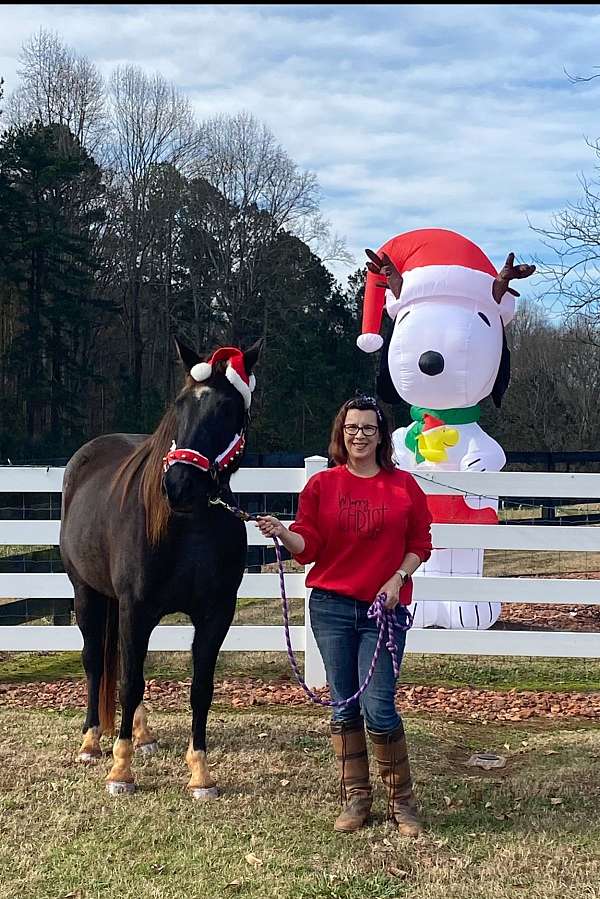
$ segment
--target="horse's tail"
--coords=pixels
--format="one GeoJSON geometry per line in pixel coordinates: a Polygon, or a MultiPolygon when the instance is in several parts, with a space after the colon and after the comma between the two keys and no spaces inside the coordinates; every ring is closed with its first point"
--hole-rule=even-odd
{"type": "Polygon", "coordinates": [[[119,642],[118,638],[119,624],[119,608],[117,599],[107,599],[106,608],[104,655],[104,667],[100,684],[99,705],[100,728],[102,733],[113,734],[114,730],[116,703],[116,693],[118,677],[119,659],[119,642]]]}

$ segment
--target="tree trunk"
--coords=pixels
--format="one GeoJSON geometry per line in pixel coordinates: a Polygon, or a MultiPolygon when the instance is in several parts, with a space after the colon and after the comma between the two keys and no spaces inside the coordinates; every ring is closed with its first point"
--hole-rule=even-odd
{"type": "Polygon", "coordinates": [[[140,309],[140,300],[141,286],[139,278],[135,278],[133,288],[133,300],[131,333],[132,343],[132,403],[134,412],[137,416],[141,416],[141,410],[143,362],[143,342],[141,330],[140,309]]]}

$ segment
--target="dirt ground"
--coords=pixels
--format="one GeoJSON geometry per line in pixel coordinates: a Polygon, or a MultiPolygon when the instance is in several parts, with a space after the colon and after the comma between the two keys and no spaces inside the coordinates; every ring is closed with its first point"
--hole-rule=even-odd
{"type": "Polygon", "coordinates": [[[587,605],[573,606],[559,606],[555,604],[542,605],[520,604],[504,604],[502,610],[501,615],[494,629],[543,631],[600,632],[600,607],[587,605]]]}

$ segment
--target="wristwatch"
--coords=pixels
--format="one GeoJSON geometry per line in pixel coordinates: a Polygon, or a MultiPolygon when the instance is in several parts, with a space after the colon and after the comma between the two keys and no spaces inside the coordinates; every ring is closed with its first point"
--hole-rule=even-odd
{"type": "Polygon", "coordinates": [[[398,569],[395,573],[401,576],[402,586],[404,586],[408,580],[410,576],[409,575],[404,569],[398,569]]]}

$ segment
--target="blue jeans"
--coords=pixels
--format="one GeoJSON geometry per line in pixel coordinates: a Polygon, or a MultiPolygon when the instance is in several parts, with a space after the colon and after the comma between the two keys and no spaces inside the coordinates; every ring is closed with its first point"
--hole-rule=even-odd
{"type": "MultiPolygon", "coordinates": [[[[310,621],[324,665],[332,699],[337,702],[353,695],[365,680],[372,661],[377,641],[377,621],[367,617],[368,603],[338,594],[314,588],[309,599],[310,621]]],[[[395,706],[395,693],[396,679],[394,675],[391,655],[385,646],[385,637],[371,682],[359,700],[346,707],[333,709],[333,722],[342,722],[355,719],[362,712],[369,730],[384,733],[394,730],[401,720],[395,706]]],[[[404,652],[408,615],[405,607],[397,606],[395,610],[398,626],[395,632],[399,663],[404,652]]]]}

